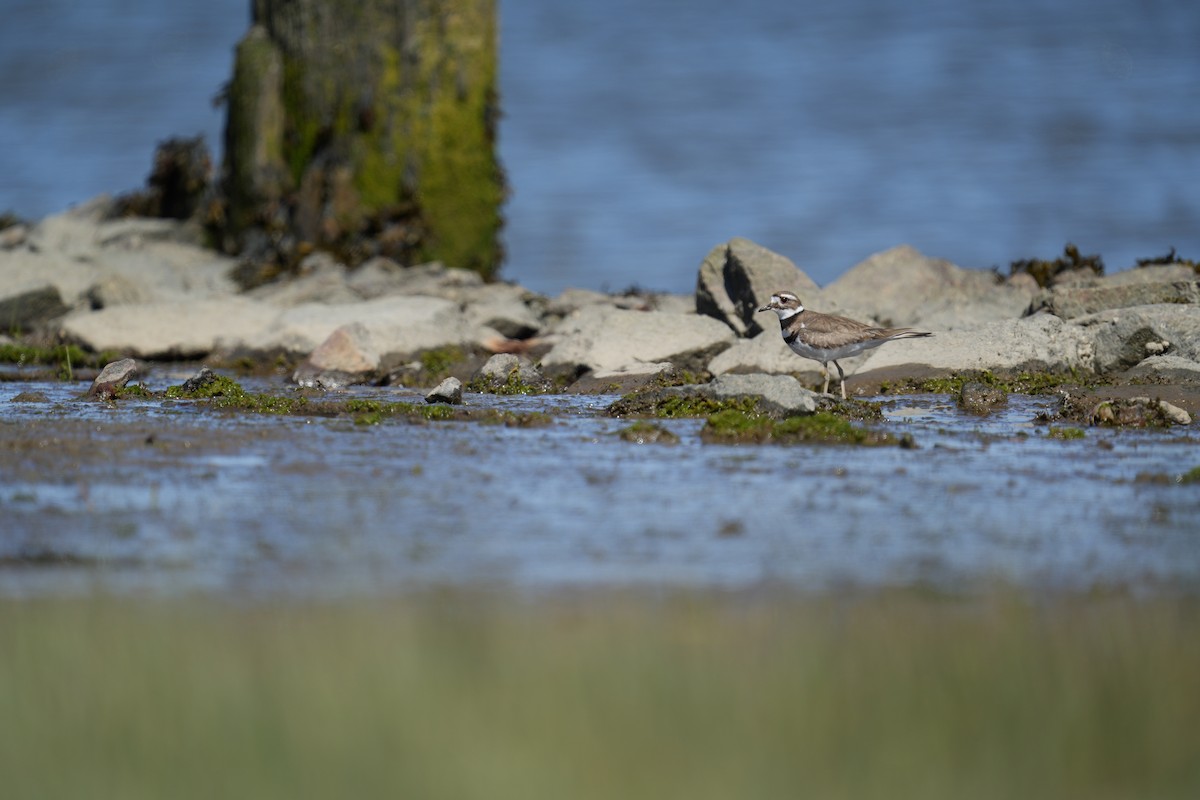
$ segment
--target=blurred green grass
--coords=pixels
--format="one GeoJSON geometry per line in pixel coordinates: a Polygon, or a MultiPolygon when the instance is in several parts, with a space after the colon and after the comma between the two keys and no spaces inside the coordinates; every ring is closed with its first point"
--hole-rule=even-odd
{"type": "Polygon", "coordinates": [[[426,798],[1045,798],[1199,797],[1200,784],[1200,601],[1183,599],[1077,598],[1034,602],[1004,591],[986,599],[958,600],[892,592],[839,598],[710,595],[517,597],[439,593],[380,601],[278,605],[104,599],[0,602],[0,793],[4,798],[381,797],[426,798]]]}

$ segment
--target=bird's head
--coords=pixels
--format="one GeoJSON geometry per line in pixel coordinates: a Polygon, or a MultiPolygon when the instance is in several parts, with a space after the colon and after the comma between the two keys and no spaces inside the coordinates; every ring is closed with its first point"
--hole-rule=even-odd
{"type": "Polygon", "coordinates": [[[769,303],[758,309],[758,312],[772,311],[782,320],[804,311],[803,306],[797,295],[789,291],[780,291],[773,294],[769,303]]]}

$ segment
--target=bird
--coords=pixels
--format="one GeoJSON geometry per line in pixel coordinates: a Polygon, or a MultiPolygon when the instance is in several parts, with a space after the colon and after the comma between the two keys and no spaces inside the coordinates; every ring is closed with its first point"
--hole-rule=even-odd
{"type": "Polygon", "coordinates": [[[821,362],[825,378],[822,393],[828,393],[830,378],[827,364],[831,361],[838,370],[842,400],[847,398],[844,372],[838,361],[897,339],[928,337],[934,334],[907,328],[885,328],[877,327],[845,317],[820,313],[806,309],[796,294],[790,291],[779,291],[771,295],[770,303],[758,309],[758,312],[772,311],[778,316],[784,341],[796,355],[821,362]]]}

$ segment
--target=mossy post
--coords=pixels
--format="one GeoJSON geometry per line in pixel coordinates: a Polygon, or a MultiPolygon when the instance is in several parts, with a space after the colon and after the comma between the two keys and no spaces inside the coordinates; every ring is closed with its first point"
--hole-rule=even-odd
{"type": "Polygon", "coordinates": [[[229,91],[223,190],[226,206],[222,232],[228,247],[241,250],[258,230],[283,250],[302,253],[314,247],[332,249],[351,263],[381,252],[405,263],[434,260],[493,276],[501,263],[500,232],[505,179],[495,154],[497,33],[495,0],[253,0],[253,26],[239,45],[229,91]]]}

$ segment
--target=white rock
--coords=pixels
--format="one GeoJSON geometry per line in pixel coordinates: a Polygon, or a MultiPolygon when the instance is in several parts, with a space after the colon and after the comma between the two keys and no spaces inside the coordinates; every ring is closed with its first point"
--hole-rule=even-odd
{"type": "Polygon", "coordinates": [[[796,379],[787,375],[745,374],[739,375],[728,374],[719,376],[705,386],[705,394],[716,399],[733,399],[743,397],[758,397],[761,407],[783,414],[810,414],[816,412],[818,395],[802,387],[796,379]]]}
{"type": "Polygon", "coordinates": [[[1200,362],[1193,361],[1182,357],[1170,355],[1157,355],[1146,358],[1134,367],[1122,374],[1126,379],[1153,378],[1182,383],[1200,383],[1200,362]]]}
{"type": "Polygon", "coordinates": [[[1091,338],[1082,330],[1051,315],[1039,315],[1021,319],[996,321],[975,329],[939,332],[930,337],[892,342],[877,348],[858,372],[864,375],[875,370],[911,366],[940,371],[1037,369],[1055,371],[1075,369],[1091,371],[1094,365],[1091,338]]]}
{"type": "Polygon", "coordinates": [[[424,350],[455,345],[469,345],[479,341],[480,333],[465,321],[455,302],[433,297],[394,295],[357,303],[331,304],[307,303],[285,310],[276,317],[266,335],[253,349],[268,350],[279,348],[294,353],[309,354],[339,327],[353,323],[361,323],[369,334],[374,350],[381,354],[414,354],[424,350]]]}
{"type": "Polygon", "coordinates": [[[430,403],[442,403],[456,405],[463,404],[463,388],[460,380],[453,377],[447,377],[425,396],[425,402],[430,403]]]}
{"type": "Polygon", "coordinates": [[[725,325],[712,318],[695,314],[629,311],[600,305],[591,305],[582,308],[566,317],[555,330],[557,341],[541,362],[546,370],[557,369],[574,370],[580,368],[591,370],[615,369],[632,363],[672,361],[718,351],[734,342],[734,333],[725,325]]]}
{"type": "Polygon", "coordinates": [[[1127,369],[1140,363],[1148,355],[1147,344],[1168,343],[1168,347],[1158,354],[1176,356],[1195,362],[1200,360],[1200,306],[1188,304],[1163,304],[1113,309],[1077,318],[1071,321],[1093,339],[1096,356],[1096,369],[1101,372],[1127,369]]]}
{"type": "Polygon", "coordinates": [[[806,304],[819,303],[820,291],[815,283],[789,259],[750,240],[738,237],[713,248],[700,265],[697,282],[695,311],[714,318],[727,325],[740,336],[753,336],[769,328],[769,322],[757,314],[757,309],[766,304],[774,292],[785,290],[796,292],[806,304]]]}
{"type": "Polygon", "coordinates": [[[219,349],[234,349],[262,339],[277,312],[272,307],[247,299],[232,297],[218,300],[201,300],[185,302],[161,302],[132,306],[115,306],[95,311],[76,311],[64,318],[60,324],[61,335],[97,351],[113,351],[138,358],[189,358],[200,357],[219,349]]]}
{"type": "MultiPolygon", "coordinates": [[[[759,373],[792,375],[807,383],[824,379],[819,362],[798,356],[788,348],[778,329],[768,329],[754,338],[739,340],[732,346],[709,361],[708,370],[715,375],[730,373],[759,373]]],[[[854,373],[869,357],[861,355],[845,359],[839,359],[839,363],[847,375],[854,373]]],[[[832,372],[836,381],[836,369],[831,366],[832,372]]]]}
{"type": "MultiPolygon", "coordinates": [[[[892,327],[917,326],[942,330],[979,327],[993,321],[1020,317],[1033,297],[1035,287],[1026,282],[998,283],[990,271],[961,268],[945,260],[929,258],[907,244],[874,255],[852,268],[823,290],[823,296],[832,308],[840,307],[850,310],[847,315],[877,320],[892,327]]],[[[808,304],[817,310],[827,310],[808,304]]]]}

